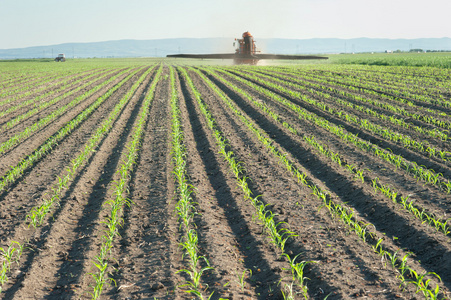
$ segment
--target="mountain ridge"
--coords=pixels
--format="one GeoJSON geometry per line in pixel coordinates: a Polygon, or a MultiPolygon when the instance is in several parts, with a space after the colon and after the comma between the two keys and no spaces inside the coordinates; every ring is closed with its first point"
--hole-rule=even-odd
{"type": "MultiPolygon", "coordinates": [[[[127,39],[110,41],[79,43],[66,43],[54,45],[7,49],[0,49],[0,59],[40,58],[51,58],[56,57],[58,53],[64,53],[69,58],[75,57],[79,58],[100,57],[164,57],[169,54],[176,54],[180,53],[193,54],[218,53],[234,53],[233,42],[234,38],[183,38],[140,40],[127,39]]],[[[451,37],[438,38],[400,39],[368,38],[363,37],[350,39],[328,38],[296,39],[270,38],[256,38],[256,46],[263,53],[294,54],[319,54],[372,52],[397,51],[395,50],[408,51],[412,49],[433,50],[446,50],[451,51],[451,37]]]]}

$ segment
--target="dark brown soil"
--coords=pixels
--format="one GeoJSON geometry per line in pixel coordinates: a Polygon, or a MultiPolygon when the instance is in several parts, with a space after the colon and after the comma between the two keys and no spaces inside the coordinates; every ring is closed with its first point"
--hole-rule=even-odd
{"type": "MultiPolygon", "coordinates": [[[[44,199],[72,159],[77,156],[96,129],[147,68],[147,66],[115,92],[82,124],[0,195],[0,236],[3,249],[13,241],[21,241],[27,247],[18,264],[12,264],[8,282],[3,286],[2,299],[90,299],[94,281],[90,273],[95,271],[93,261],[99,250],[105,228],[103,222],[108,215],[108,210],[104,203],[113,197],[112,189],[141,107],[157,72],[155,68],[145,79],[115,122],[112,129],[66,189],[52,215],[37,229],[26,226],[25,218],[30,209],[44,199]]],[[[250,189],[276,216],[276,222],[282,222],[297,235],[287,242],[285,252],[291,257],[298,255],[297,262],[310,261],[304,269],[309,299],[383,299],[423,299],[412,284],[403,285],[386,257],[381,257],[372,250],[371,243],[363,241],[338,218],[330,214],[309,188],[298,183],[203,79],[195,72],[187,68],[189,75],[229,145],[229,149],[244,166],[250,189]]],[[[334,201],[354,211],[356,219],[375,225],[369,227],[376,238],[384,238],[384,248],[401,256],[411,253],[407,264],[420,273],[434,272],[441,277],[441,295],[449,298],[451,286],[451,249],[449,236],[437,231],[379,193],[374,192],[371,184],[357,180],[347,170],[322,155],[302,138],[311,135],[342,156],[347,163],[359,166],[368,178],[379,178],[381,183],[388,184],[429,212],[446,217],[451,211],[451,197],[433,186],[425,185],[386,162],[342,141],[331,133],[298,117],[296,113],[227,75],[220,75],[253,97],[262,101],[285,122],[297,129],[299,134],[295,135],[240,94],[202,70],[214,84],[218,86],[240,111],[271,139],[276,148],[287,155],[297,169],[307,174],[311,182],[328,192],[334,201]]],[[[212,299],[282,299],[291,283],[291,270],[286,257],[271,242],[263,227],[255,217],[255,209],[244,197],[228,164],[221,155],[194,94],[181,73],[176,72],[176,84],[181,113],[189,181],[195,189],[193,196],[198,213],[194,219],[199,241],[199,255],[205,256],[214,269],[205,272],[201,279],[203,295],[212,299]]],[[[186,268],[187,258],[182,255],[180,226],[175,209],[177,189],[172,172],[170,90],[169,67],[165,65],[150,108],[138,160],[130,176],[128,197],[133,201],[124,211],[122,226],[112,248],[108,272],[113,284],[104,286],[101,299],[193,299],[185,284],[189,278],[181,270],[186,268]]],[[[1,176],[31,153],[60,128],[127,75],[130,71],[0,157],[0,172],[1,176]]],[[[419,163],[435,169],[451,179],[451,169],[448,165],[385,140],[294,98],[280,94],[289,100],[363,138],[419,163]]],[[[1,135],[2,142],[76,97],[80,92],[41,112],[1,135]]],[[[293,285],[296,299],[303,299],[299,287],[293,285]]]]}

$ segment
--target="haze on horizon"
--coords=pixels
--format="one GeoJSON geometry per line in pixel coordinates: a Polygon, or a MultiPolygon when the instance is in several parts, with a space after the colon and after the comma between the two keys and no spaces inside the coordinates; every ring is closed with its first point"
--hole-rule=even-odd
{"type": "Polygon", "coordinates": [[[239,37],[245,31],[249,31],[257,38],[283,38],[298,39],[321,38],[357,38],[361,37],[376,38],[432,38],[451,37],[451,23],[449,22],[450,0],[432,0],[428,1],[410,0],[228,0],[157,0],[80,0],[74,1],[40,0],[0,0],[0,49],[6,49],[77,42],[92,42],[127,39],[148,40],[152,39],[175,38],[239,37]]]}

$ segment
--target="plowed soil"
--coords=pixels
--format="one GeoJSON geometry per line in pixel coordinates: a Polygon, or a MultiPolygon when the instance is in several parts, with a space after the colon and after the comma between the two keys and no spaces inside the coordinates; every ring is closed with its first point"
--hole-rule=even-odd
{"type": "MultiPolygon", "coordinates": [[[[96,129],[149,66],[146,66],[116,91],[83,123],[0,194],[0,229],[1,245],[5,250],[12,241],[24,243],[26,248],[18,263],[12,263],[0,299],[90,299],[94,280],[90,274],[96,270],[93,263],[101,244],[108,212],[105,202],[111,198],[118,167],[122,162],[143,102],[156,75],[157,65],[137,89],[107,135],[61,196],[60,202],[37,230],[24,221],[29,211],[50,193],[70,162],[83,148],[96,129]]],[[[204,70],[199,69],[229,97],[239,110],[272,140],[273,144],[291,160],[315,184],[328,192],[335,201],[353,210],[357,219],[372,226],[368,228],[376,237],[383,237],[384,247],[402,257],[410,252],[409,265],[419,273],[433,272],[440,276],[441,297],[449,297],[451,286],[451,246],[449,238],[373,189],[372,185],[360,180],[309,145],[302,137],[312,135],[344,158],[347,163],[365,171],[366,176],[391,186],[427,211],[443,217],[451,213],[451,197],[435,186],[425,184],[385,161],[359,149],[320,127],[299,118],[297,114],[269,97],[223,73],[218,74],[267,106],[298,131],[295,135],[239,93],[204,70]]],[[[287,242],[285,253],[308,263],[304,269],[309,299],[423,299],[412,284],[403,284],[387,257],[379,255],[336,216],[332,215],[306,186],[301,185],[230,109],[213,89],[194,70],[186,69],[238,161],[242,162],[252,191],[276,216],[276,223],[284,222],[296,235],[287,242]]],[[[176,72],[176,84],[181,113],[189,181],[195,189],[193,196],[197,210],[194,220],[199,240],[199,253],[207,258],[212,270],[205,271],[201,280],[203,295],[215,299],[283,299],[292,283],[290,266],[287,259],[271,241],[255,215],[255,208],[245,200],[227,163],[222,156],[191,89],[180,72],[176,72]]],[[[175,210],[177,188],[173,173],[169,66],[164,65],[151,105],[137,161],[130,176],[127,196],[132,202],[124,211],[122,226],[112,248],[108,271],[112,283],[104,286],[101,299],[193,299],[184,285],[190,278],[180,270],[187,268],[181,242],[180,224],[175,210]]],[[[364,139],[443,174],[445,178],[451,178],[451,168],[449,164],[384,139],[289,95],[272,90],[290,101],[364,139]]],[[[129,71],[0,157],[1,176],[31,153],[68,122],[131,72],[129,71]]],[[[1,135],[1,143],[76,97],[79,93],[57,103],[1,135]]],[[[424,135],[403,129],[403,133],[419,139],[427,139],[424,135]]],[[[299,287],[293,284],[294,299],[303,299],[299,287]]],[[[449,142],[437,141],[434,145],[449,150],[449,142]]],[[[351,111],[382,126],[385,122],[351,111]]],[[[4,121],[27,111],[25,107],[4,121]]],[[[103,81],[123,70],[118,68],[103,81]]],[[[330,106],[341,107],[328,98],[330,106]]],[[[399,129],[391,123],[388,128],[394,131],[399,129]]],[[[434,285],[439,281],[430,273],[434,285]]],[[[312,92],[309,96],[322,100],[312,92]]],[[[241,72],[233,73],[246,78],[241,72]]]]}

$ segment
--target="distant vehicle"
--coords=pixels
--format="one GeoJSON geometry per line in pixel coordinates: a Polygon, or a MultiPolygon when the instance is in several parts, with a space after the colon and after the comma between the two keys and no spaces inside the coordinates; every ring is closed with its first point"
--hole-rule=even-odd
{"type": "Polygon", "coordinates": [[[56,62],[64,62],[66,61],[65,56],[65,54],[58,54],[58,55],[55,59],[56,62]]]}

